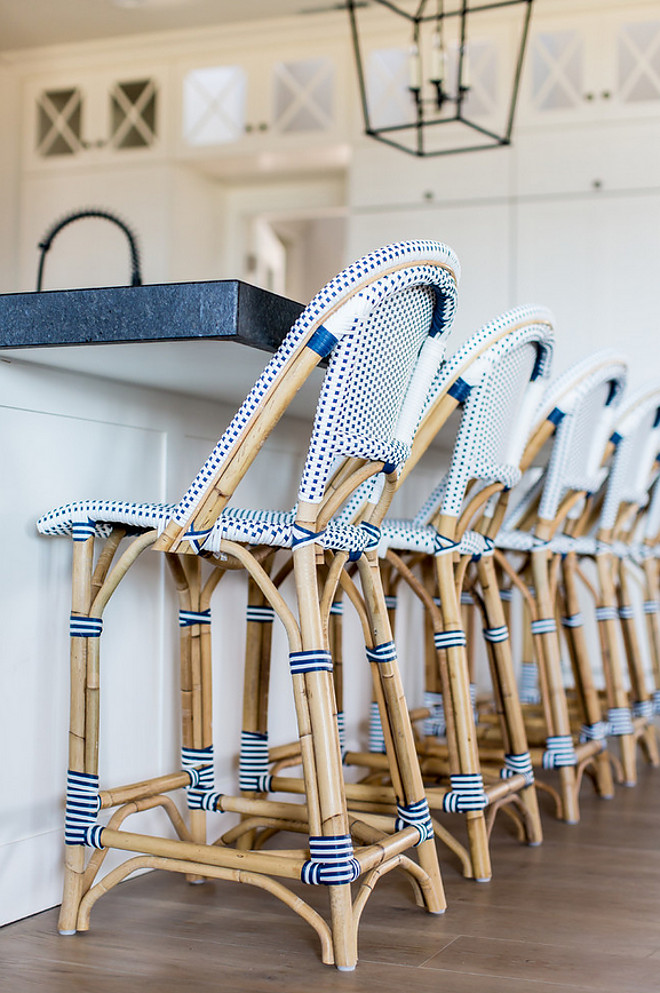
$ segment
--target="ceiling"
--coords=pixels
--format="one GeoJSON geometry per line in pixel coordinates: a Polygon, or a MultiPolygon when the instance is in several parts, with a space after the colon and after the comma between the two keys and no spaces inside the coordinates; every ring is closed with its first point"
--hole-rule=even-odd
{"type": "Polygon", "coordinates": [[[341,0],[0,0],[0,52],[38,46],[199,27],[313,13],[333,9],[341,0]]]}

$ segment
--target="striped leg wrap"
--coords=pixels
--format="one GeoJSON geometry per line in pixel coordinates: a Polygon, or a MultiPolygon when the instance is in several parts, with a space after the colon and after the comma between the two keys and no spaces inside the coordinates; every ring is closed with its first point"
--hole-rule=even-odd
{"type": "Polygon", "coordinates": [[[483,631],[484,638],[491,643],[497,643],[505,641],[509,639],[509,632],[506,624],[499,627],[491,628],[484,628],[483,631]]]}
{"type": "Polygon", "coordinates": [[[646,600],[643,604],[643,610],[645,614],[653,614],[658,612],[658,600],[646,600]]]}
{"type": "Polygon", "coordinates": [[[379,708],[377,702],[373,701],[370,706],[369,730],[368,747],[370,752],[375,753],[386,753],[386,748],[381,719],[379,708]]]}
{"type": "Polygon", "coordinates": [[[504,768],[500,770],[500,778],[505,779],[509,779],[516,775],[523,775],[527,786],[531,786],[534,782],[534,775],[531,758],[529,752],[514,754],[506,754],[504,758],[505,763],[504,768]]]}
{"type": "Polygon", "coordinates": [[[477,705],[477,687],[476,683],[469,683],[469,694],[472,707],[474,720],[475,724],[478,724],[479,720],[477,705]]]}
{"type": "Polygon", "coordinates": [[[660,714],[660,690],[656,690],[653,694],[653,705],[655,714],[660,714]]]}
{"type": "Polygon", "coordinates": [[[440,607],[442,606],[442,602],[440,597],[433,597],[433,602],[435,606],[440,607]]]}
{"type": "Polygon", "coordinates": [[[625,707],[618,708],[610,708],[608,714],[609,734],[612,736],[619,736],[632,735],[634,732],[634,728],[630,709],[625,707]]]}
{"type": "Polygon", "coordinates": [[[613,606],[597,606],[595,613],[597,622],[603,622],[611,620],[617,620],[619,616],[619,613],[617,608],[613,606]]]}
{"type": "Polygon", "coordinates": [[[481,773],[459,774],[450,776],[451,790],[443,796],[443,811],[452,813],[481,810],[488,806],[489,801],[484,789],[483,779],[481,773]]]}
{"type": "Polygon", "coordinates": [[[180,610],[178,615],[179,621],[179,626],[183,628],[193,626],[197,624],[204,625],[211,625],[211,611],[208,609],[200,612],[180,610]]]}
{"type": "Polygon", "coordinates": [[[394,641],[390,641],[373,647],[372,649],[367,648],[365,649],[367,660],[371,663],[383,664],[397,661],[397,653],[394,641]]]}
{"type": "Polygon", "coordinates": [[[475,601],[471,593],[467,591],[462,591],[460,597],[460,601],[461,605],[465,606],[469,606],[474,605],[475,601]]]}
{"type": "Polygon", "coordinates": [[[397,609],[397,605],[398,599],[396,595],[386,595],[384,599],[385,599],[385,605],[388,611],[397,609]]]}
{"type": "Polygon", "coordinates": [[[465,632],[461,629],[438,632],[434,632],[434,642],[436,649],[445,649],[453,647],[462,647],[466,646],[466,637],[465,632]]]}
{"type": "Polygon", "coordinates": [[[72,614],[70,616],[70,637],[95,638],[101,636],[103,625],[103,620],[99,617],[85,617],[72,614]]]}
{"type": "Polygon", "coordinates": [[[542,764],[544,769],[550,769],[569,766],[574,766],[578,763],[571,735],[558,735],[556,736],[549,736],[546,740],[546,750],[543,755],[542,764]]]}
{"type": "Polygon", "coordinates": [[[424,721],[423,727],[425,735],[431,737],[444,737],[446,733],[446,725],[442,693],[429,691],[425,691],[424,696],[424,706],[430,711],[430,715],[424,721]]]}
{"type": "Polygon", "coordinates": [[[304,863],[301,873],[302,883],[317,885],[317,884],[332,885],[351,883],[360,875],[360,864],[354,857],[352,843],[350,835],[341,836],[310,836],[309,841],[310,859],[304,863]]]}
{"type": "Polygon", "coordinates": [[[512,602],[513,598],[513,589],[500,589],[500,597],[501,601],[506,602],[512,602]]]}
{"type": "Polygon", "coordinates": [[[337,722],[338,734],[340,746],[340,750],[343,756],[346,748],[345,739],[345,716],[343,711],[338,711],[336,716],[337,718],[337,722]]]}
{"type": "Polygon", "coordinates": [[[520,689],[519,694],[521,702],[531,704],[538,704],[541,699],[538,683],[538,669],[536,663],[523,662],[521,669],[520,689]]]}
{"type": "Polygon", "coordinates": [[[342,600],[338,600],[332,602],[330,609],[330,615],[339,616],[343,615],[344,609],[344,604],[342,600]]]}
{"type": "Polygon", "coordinates": [[[608,733],[608,723],[605,721],[598,721],[591,725],[583,724],[580,729],[579,736],[579,742],[584,743],[591,741],[603,741],[603,746],[608,733]]]}
{"type": "Polygon", "coordinates": [[[181,756],[182,768],[190,777],[190,784],[187,790],[187,802],[189,809],[214,809],[207,805],[206,797],[213,792],[214,783],[213,746],[211,745],[203,749],[182,748],[181,756]]]}
{"type": "Polygon", "coordinates": [[[323,671],[327,671],[331,672],[333,667],[330,653],[321,649],[289,653],[289,658],[290,670],[292,675],[323,671]]]}
{"type": "Polygon", "coordinates": [[[272,778],[268,771],[268,736],[264,733],[244,731],[241,734],[241,746],[239,764],[239,787],[241,791],[262,793],[270,791],[272,778]]]}
{"type": "Polygon", "coordinates": [[[72,524],[72,540],[78,542],[83,542],[94,537],[96,533],[95,526],[95,522],[89,520],[86,522],[80,522],[72,524]]]}
{"type": "Polygon", "coordinates": [[[562,617],[561,620],[562,626],[568,628],[577,628],[583,626],[583,616],[581,612],[578,612],[572,615],[562,617]]]}
{"type": "Polygon", "coordinates": [[[653,717],[654,709],[653,701],[650,699],[648,700],[638,701],[633,704],[632,712],[634,717],[643,718],[649,720],[653,717]]]}
{"type": "Polygon", "coordinates": [[[427,798],[424,798],[408,805],[397,805],[397,818],[395,822],[395,830],[399,831],[409,826],[415,827],[419,833],[419,841],[415,843],[415,847],[425,841],[433,838],[434,834],[427,798]]]}
{"type": "Polygon", "coordinates": [[[555,633],[557,629],[555,619],[551,617],[549,618],[544,618],[531,621],[531,631],[533,635],[541,635],[551,633],[555,633]]]}
{"type": "Polygon", "coordinates": [[[630,620],[634,619],[634,607],[631,605],[623,605],[618,608],[618,615],[620,619],[626,620],[630,620]]]}
{"type": "Polygon", "coordinates": [[[246,619],[249,623],[251,621],[259,623],[272,623],[274,620],[275,612],[272,606],[268,605],[260,605],[260,606],[248,604],[246,612],[246,619]]]}
{"type": "Polygon", "coordinates": [[[87,845],[99,849],[103,848],[101,841],[102,826],[96,823],[96,818],[101,806],[98,775],[82,773],[71,770],[67,772],[67,786],[65,816],[65,845],[87,845]]]}

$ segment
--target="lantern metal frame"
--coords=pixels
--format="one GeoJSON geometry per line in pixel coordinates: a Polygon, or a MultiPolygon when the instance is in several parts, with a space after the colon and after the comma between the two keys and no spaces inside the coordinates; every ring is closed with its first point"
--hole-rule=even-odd
{"type": "Polygon", "coordinates": [[[460,5],[454,9],[428,12],[429,0],[418,0],[416,9],[412,13],[391,0],[371,0],[371,4],[377,4],[402,17],[412,28],[412,40],[418,44],[422,25],[429,22],[441,23],[450,18],[460,18],[457,70],[457,83],[455,95],[443,92],[440,81],[429,79],[436,87],[436,99],[429,101],[422,96],[421,85],[409,87],[415,108],[415,121],[378,127],[372,126],[356,9],[367,5],[359,0],[346,0],[350,23],[364,125],[364,131],[367,136],[417,157],[432,157],[471,151],[478,151],[510,145],[533,4],[534,0],[478,0],[472,7],[469,0],[460,0],[460,5]],[[469,88],[463,85],[466,49],[468,42],[468,17],[500,8],[519,7],[525,5],[523,20],[505,129],[500,133],[489,129],[465,116],[464,107],[469,88]],[[459,123],[487,139],[483,143],[431,150],[427,148],[426,133],[430,128],[459,123]],[[455,112],[448,116],[438,116],[446,103],[455,103],[455,112]],[[410,148],[397,139],[397,135],[408,134],[413,138],[410,148]],[[435,113],[428,111],[429,103],[434,105],[435,113]]]}

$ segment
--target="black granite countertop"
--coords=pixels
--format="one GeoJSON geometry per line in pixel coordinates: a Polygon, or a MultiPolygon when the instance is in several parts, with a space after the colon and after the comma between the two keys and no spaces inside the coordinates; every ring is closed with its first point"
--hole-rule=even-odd
{"type": "Polygon", "coordinates": [[[238,280],[213,281],[46,291],[0,295],[0,348],[9,349],[51,346],[201,339],[230,340],[269,350],[275,350],[302,310],[302,305],[238,280]]]}

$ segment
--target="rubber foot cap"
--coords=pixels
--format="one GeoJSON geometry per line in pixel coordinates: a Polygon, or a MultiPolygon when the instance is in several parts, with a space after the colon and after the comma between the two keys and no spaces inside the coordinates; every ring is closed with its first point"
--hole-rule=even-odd
{"type": "Polygon", "coordinates": [[[58,933],[63,936],[67,936],[74,935],[77,933],[76,929],[70,930],[59,930],[58,928],[58,933]]]}

